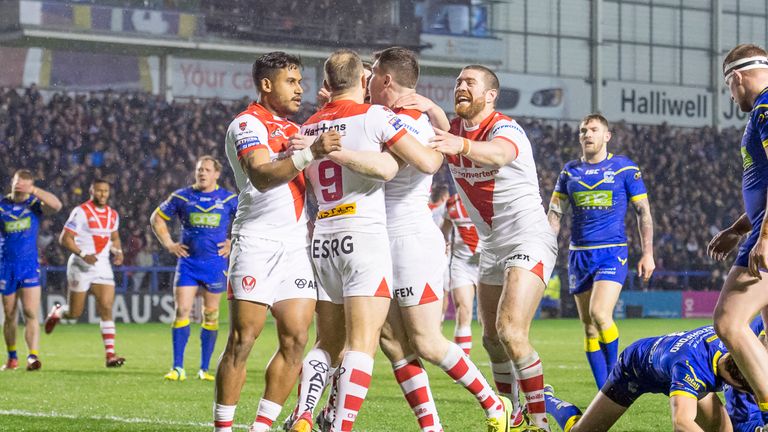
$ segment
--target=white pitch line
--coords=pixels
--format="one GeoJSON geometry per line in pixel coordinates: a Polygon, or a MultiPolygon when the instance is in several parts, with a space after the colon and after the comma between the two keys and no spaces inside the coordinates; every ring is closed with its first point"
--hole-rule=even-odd
{"type": "MultiPolygon", "coordinates": [[[[181,422],[155,419],[139,418],[125,418],[111,415],[105,416],[81,416],[77,415],[53,412],[35,412],[13,409],[11,410],[0,410],[0,415],[7,415],[46,418],[61,418],[78,420],[110,421],[131,424],[156,424],[170,426],[182,426],[205,427],[212,428],[212,422],[208,423],[194,422],[181,422]]],[[[248,425],[237,424],[232,427],[239,429],[248,429],[248,425]]]]}

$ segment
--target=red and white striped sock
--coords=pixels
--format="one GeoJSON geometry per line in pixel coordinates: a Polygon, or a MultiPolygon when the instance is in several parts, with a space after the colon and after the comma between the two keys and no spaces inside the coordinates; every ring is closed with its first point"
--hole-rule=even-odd
{"type": "Polygon", "coordinates": [[[236,405],[226,405],[214,403],[214,432],[232,432],[232,428],[236,405]]]}
{"type": "Polygon", "coordinates": [[[330,361],[330,355],[324,350],[317,348],[312,348],[305,357],[303,361],[301,374],[299,383],[297,407],[295,413],[296,418],[304,412],[314,413],[315,408],[324,390],[328,386],[331,368],[330,361]]]}
{"type": "Polygon", "coordinates": [[[499,394],[508,398],[512,402],[514,411],[516,411],[520,408],[519,391],[517,380],[515,374],[514,366],[511,360],[505,362],[495,363],[491,362],[491,367],[496,388],[499,394]]]}
{"type": "Polygon", "coordinates": [[[542,363],[537,352],[533,352],[524,358],[516,360],[514,362],[520,389],[525,395],[529,415],[533,420],[536,426],[549,431],[546,413],[546,408],[543,387],[544,389],[544,380],[542,363]]]}
{"type": "Polygon", "coordinates": [[[337,385],[338,392],[335,403],[335,412],[332,430],[340,432],[350,432],[369,389],[374,362],[373,358],[366,353],[354,351],[348,351],[344,356],[339,368],[340,372],[337,385]]]}
{"type": "Polygon", "coordinates": [[[472,345],[472,334],[471,327],[466,326],[464,327],[456,327],[454,334],[454,341],[464,352],[468,357],[471,351],[472,345]]]}
{"type": "Polygon", "coordinates": [[[256,417],[248,432],[265,432],[269,431],[272,425],[279,415],[283,406],[276,403],[262,398],[259,403],[256,417]]]}
{"type": "Polygon", "coordinates": [[[421,430],[425,432],[432,432],[441,431],[442,429],[434,400],[431,391],[427,374],[420,360],[415,356],[411,356],[392,364],[395,377],[403,392],[409,405],[416,416],[421,430]]]}
{"type": "Polygon", "coordinates": [[[115,355],[115,333],[116,333],[114,321],[100,321],[100,326],[106,357],[111,357],[115,355]]]}
{"type": "Polygon", "coordinates": [[[493,390],[475,365],[456,344],[450,344],[449,349],[445,356],[438,366],[442,368],[450,377],[461,384],[476,397],[482,407],[485,411],[487,417],[497,417],[504,413],[504,407],[502,402],[493,390]]]}

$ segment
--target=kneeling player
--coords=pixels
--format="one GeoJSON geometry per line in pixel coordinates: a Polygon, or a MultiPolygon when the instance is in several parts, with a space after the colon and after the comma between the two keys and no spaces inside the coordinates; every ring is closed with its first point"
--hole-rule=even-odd
{"type": "MultiPolygon", "coordinates": [[[[724,386],[724,396],[726,404],[726,408],[735,432],[763,432],[768,424],[768,414],[760,410],[753,394],[736,389],[729,385],[724,386]]],[[[750,327],[754,334],[758,335],[762,342],[765,344],[765,335],[763,318],[759,315],[752,322],[750,327]]]]}
{"type": "Polygon", "coordinates": [[[594,431],[608,431],[631,405],[642,395],[648,393],[661,393],[669,395],[672,419],[675,430],[718,430],[720,425],[728,422],[725,409],[715,394],[727,384],[738,390],[749,391],[748,384],[736,365],[733,358],[716,334],[712,326],[704,326],[691,331],[641,339],[632,344],[623,351],[605,384],[584,413],[574,406],[555,397],[550,386],[545,391],[547,412],[554,417],[564,432],[594,431]]]}
{"type": "Polygon", "coordinates": [[[118,233],[119,219],[118,213],[107,205],[110,194],[110,185],[106,180],[95,179],[90,186],[90,200],[73,209],[61,233],[59,240],[60,244],[71,253],[67,266],[68,294],[68,305],[56,304],[46,319],[45,326],[46,333],[51,333],[61,318],[76,319],[80,317],[83,311],[88,290],[90,289],[96,298],[102,336],[105,350],[107,367],[120,367],[126,359],[115,355],[115,326],[112,316],[115,291],[114,275],[110,263],[110,251],[114,254],[113,264],[122,265],[123,257],[120,238],[118,233]]]}

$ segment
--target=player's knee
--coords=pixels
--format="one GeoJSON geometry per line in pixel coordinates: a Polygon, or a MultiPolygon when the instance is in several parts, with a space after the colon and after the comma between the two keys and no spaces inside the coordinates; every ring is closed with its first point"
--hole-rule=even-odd
{"type": "Polygon", "coordinates": [[[506,352],[504,346],[498,336],[482,336],[482,342],[483,346],[489,354],[492,359],[506,356],[506,352]]]}
{"type": "Polygon", "coordinates": [[[502,343],[507,349],[512,356],[516,350],[520,347],[527,345],[528,339],[527,332],[523,331],[522,329],[514,328],[508,325],[501,325],[497,324],[497,332],[502,343]]]}
{"type": "Polygon", "coordinates": [[[202,327],[207,330],[214,331],[218,330],[219,326],[219,309],[205,309],[203,312],[203,320],[202,327]]]}
{"type": "Polygon", "coordinates": [[[185,306],[180,306],[178,304],[175,310],[175,318],[177,321],[180,320],[188,319],[191,312],[191,307],[185,306]]]}
{"type": "Polygon", "coordinates": [[[301,362],[304,350],[308,342],[308,336],[307,332],[298,332],[288,335],[281,335],[279,338],[279,349],[287,359],[297,359],[301,362]]]}
{"type": "Polygon", "coordinates": [[[718,336],[722,341],[728,345],[730,345],[730,342],[737,338],[739,334],[742,329],[737,321],[732,319],[727,319],[727,317],[723,317],[720,319],[716,319],[714,322],[714,329],[718,336]]]}
{"type": "Polygon", "coordinates": [[[601,310],[590,310],[589,312],[591,321],[596,329],[601,330],[608,329],[613,323],[612,313],[601,310]]]}

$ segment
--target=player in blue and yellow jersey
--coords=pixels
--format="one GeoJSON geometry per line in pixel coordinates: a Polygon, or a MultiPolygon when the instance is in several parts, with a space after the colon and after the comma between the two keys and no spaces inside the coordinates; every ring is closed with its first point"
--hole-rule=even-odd
{"type": "Polygon", "coordinates": [[[581,121],[579,128],[579,139],[582,150],[582,158],[567,163],[560,174],[552,196],[547,217],[555,233],[559,233],[562,219],[569,207],[573,208],[569,257],[569,292],[575,296],[578,312],[585,331],[585,352],[598,388],[602,387],[618,356],[619,332],[613,318],[613,312],[628,271],[628,254],[625,218],[628,202],[632,203],[636,214],[641,240],[642,256],[637,265],[638,274],[645,280],[649,279],[655,268],[653,256],[653,223],[646,190],[639,167],[627,157],[608,153],[607,147],[611,134],[607,120],[601,114],[590,114],[581,121]]]}
{"type": "Polygon", "coordinates": [[[577,407],[556,397],[549,386],[546,391],[547,412],[554,417],[564,432],[596,432],[609,430],[615,423],[640,396],[649,393],[669,395],[673,427],[675,431],[723,430],[719,426],[728,424],[727,414],[716,394],[727,384],[738,390],[749,391],[749,386],[723,343],[719,339],[711,325],[684,332],[679,332],[663,336],[640,339],[629,346],[623,351],[604,385],[583,414],[577,407]]]}
{"type": "MultiPolygon", "coordinates": [[[[726,408],[735,432],[759,432],[768,431],[768,413],[761,412],[752,394],[735,389],[728,385],[724,386],[724,395],[726,404],[726,408]]],[[[765,337],[764,325],[761,315],[754,319],[750,325],[752,332],[760,337],[765,337]]]]}
{"type": "Polygon", "coordinates": [[[743,165],[742,190],[745,213],[730,227],[717,234],[709,244],[708,253],[713,259],[722,260],[746,237],[739,247],[735,261],[724,283],[714,315],[714,323],[716,331],[730,351],[752,387],[760,410],[768,413],[768,352],[755,334],[749,329],[750,319],[761,311],[765,317],[768,303],[768,221],[765,217],[768,188],[768,86],[768,53],[757,45],[746,44],[735,47],[726,55],[723,65],[724,78],[734,101],[743,112],[749,112],[749,118],[741,142],[741,153],[743,165]]]}
{"type": "Polygon", "coordinates": [[[2,370],[12,370],[18,367],[16,340],[18,313],[17,305],[20,298],[25,319],[25,338],[28,349],[27,370],[37,370],[42,366],[39,357],[39,315],[41,292],[37,244],[37,237],[41,217],[58,212],[62,206],[60,200],[53,194],[34,185],[34,177],[29,170],[17,170],[12,179],[12,192],[0,200],[0,231],[3,236],[0,272],[0,291],[2,295],[5,318],[4,323],[4,335],[8,353],[8,359],[2,370]]]}
{"type": "Polygon", "coordinates": [[[217,183],[223,166],[211,156],[202,156],[196,163],[195,181],[193,185],[176,191],[154,211],[150,218],[151,225],[157,238],[168,251],[178,257],[174,286],[174,292],[176,307],[175,318],[172,328],[173,356],[173,368],[164,378],[173,381],[182,381],[187,378],[183,365],[184,353],[190,334],[190,322],[189,317],[198,287],[203,287],[203,321],[200,335],[201,343],[201,361],[197,378],[213,382],[214,376],[208,372],[210,360],[217,336],[220,296],[226,289],[226,275],[230,250],[229,228],[236,211],[238,201],[237,194],[219,187],[217,183]],[[181,220],[182,234],[179,242],[173,241],[166,223],[174,219],[181,220]]]}

